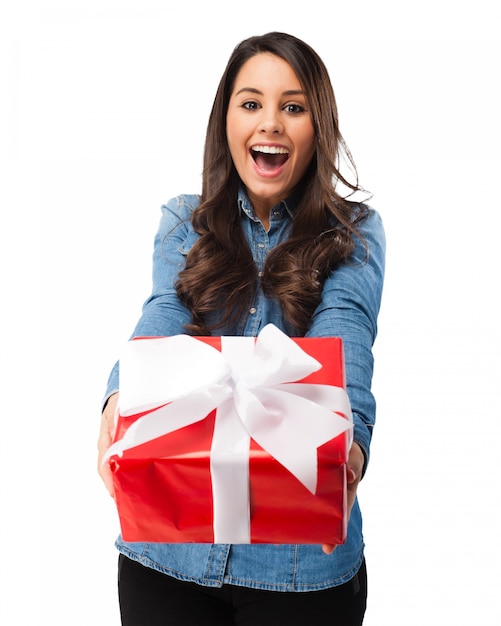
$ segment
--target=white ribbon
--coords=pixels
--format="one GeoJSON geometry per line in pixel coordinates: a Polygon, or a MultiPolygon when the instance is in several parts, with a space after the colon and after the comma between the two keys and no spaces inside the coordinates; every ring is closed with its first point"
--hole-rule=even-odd
{"type": "Polygon", "coordinates": [[[295,383],[323,367],[320,363],[301,349],[298,344],[270,323],[262,329],[256,340],[252,337],[222,337],[220,351],[197,339],[186,335],[129,341],[120,360],[120,412],[123,417],[147,410],[156,409],[137,420],[128,428],[123,437],[108,449],[104,461],[127,450],[201,420],[217,408],[211,452],[211,473],[214,503],[214,543],[250,543],[249,486],[249,446],[251,438],[286,468],[314,494],[317,486],[317,448],[342,433],[352,429],[351,409],[347,393],[340,387],[319,384],[295,383]]]}

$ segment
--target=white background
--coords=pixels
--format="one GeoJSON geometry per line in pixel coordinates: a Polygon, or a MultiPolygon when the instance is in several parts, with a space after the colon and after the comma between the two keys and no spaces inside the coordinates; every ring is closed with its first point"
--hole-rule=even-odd
{"type": "Polygon", "coordinates": [[[0,566],[2,573],[0,621],[5,626],[38,624],[119,625],[114,540],[119,528],[114,506],[96,474],[96,448],[100,403],[109,370],[133,327],[150,287],[150,261],[160,204],[181,192],[199,192],[204,132],[216,86],[234,44],[251,35],[281,29],[305,39],[318,51],[328,66],[338,99],[341,128],[356,160],[362,185],[373,193],[372,203],[384,217],[388,239],[387,276],[377,344],[374,389],[379,405],[370,469],[359,491],[365,519],[370,588],[366,626],[494,624],[499,616],[499,466],[496,460],[500,430],[500,194],[499,4],[495,2],[396,1],[206,2],[143,0],[0,1],[0,248],[2,275],[0,566]]]}

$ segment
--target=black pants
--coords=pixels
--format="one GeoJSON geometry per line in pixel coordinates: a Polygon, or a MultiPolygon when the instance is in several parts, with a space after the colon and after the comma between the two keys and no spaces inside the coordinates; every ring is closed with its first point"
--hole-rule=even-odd
{"type": "Polygon", "coordinates": [[[144,566],[120,554],[118,582],[122,626],[358,626],[362,624],[366,606],[367,588],[367,576],[364,562],[357,575],[346,584],[324,590],[308,592],[286,592],[266,591],[224,584],[223,588],[212,588],[181,581],[144,566]]]}

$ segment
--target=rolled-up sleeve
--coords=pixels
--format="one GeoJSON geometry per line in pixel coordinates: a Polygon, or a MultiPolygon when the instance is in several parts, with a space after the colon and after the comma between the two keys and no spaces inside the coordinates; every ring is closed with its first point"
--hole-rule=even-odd
{"type": "Polygon", "coordinates": [[[377,332],[377,322],[381,301],[384,277],[386,243],[384,229],[380,215],[371,208],[370,213],[360,229],[367,245],[367,250],[360,240],[356,239],[356,246],[348,262],[335,270],[327,279],[324,285],[321,302],[315,311],[310,328],[305,336],[318,337],[338,336],[342,338],[345,358],[347,390],[352,408],[354,424],[354,439],[361,447],[365,457],[364,473],[368,463],[371,437],[376,415],[376,402],[371,390],[374,362],[372,350],[377,332]]]}

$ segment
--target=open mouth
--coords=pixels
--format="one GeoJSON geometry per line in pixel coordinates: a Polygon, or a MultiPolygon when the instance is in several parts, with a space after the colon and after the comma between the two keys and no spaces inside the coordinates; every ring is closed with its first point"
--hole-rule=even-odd
{"type": "Polygon", "coordinates": [[[283,147],[275,146],[258,145],[252,147],[251,154],[256,164],[260,170],[270,172],[274,171],[282,167],[289,157],[289,153],[287,149],[283,147]]]}

